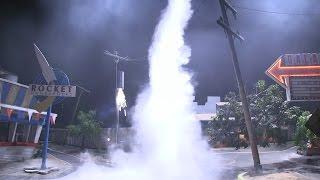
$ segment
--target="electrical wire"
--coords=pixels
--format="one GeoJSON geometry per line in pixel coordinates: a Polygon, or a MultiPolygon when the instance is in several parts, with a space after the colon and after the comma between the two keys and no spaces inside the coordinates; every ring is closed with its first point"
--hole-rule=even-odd
{"type": "Polygon", "coordinates": [[[261,13],[274,14],[287,15],[302,16],[320,16],[320,13],[295,13],[283,12],[271,11],[258,9],[250,8],[239,6],[233,6],[236,8],[243,10],[254,12],[261,13]]]}

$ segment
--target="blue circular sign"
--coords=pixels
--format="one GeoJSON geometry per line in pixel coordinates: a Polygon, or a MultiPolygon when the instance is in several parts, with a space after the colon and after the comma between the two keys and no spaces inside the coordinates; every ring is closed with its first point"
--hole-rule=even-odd
{"type": "MultiPolygon", "coordinates": [[[[54,72],[57,80],[53,83],[55,83],[55,85],[70,85],[70,82],[68,76],[62,71],[57,69],[53,69],[54,72]]],[[[47,83],[45,79],[42,74],[39,74],[35,79],[33,82],[33,84],[46,85],[47,85],[47,83]]],[[[63,101],[64,99],[64,97],[61,97],[57,96],[54,101],[53,104],[57,104],[63,101]]],[[[39,101],[41,101],[45,99],[47,97],[41,96],[36,96],[39,101]]]]}

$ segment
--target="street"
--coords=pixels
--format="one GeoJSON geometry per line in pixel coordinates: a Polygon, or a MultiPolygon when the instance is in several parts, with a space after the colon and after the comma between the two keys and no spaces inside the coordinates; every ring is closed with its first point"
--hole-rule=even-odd
{"type": "MultiPolygon", "coordinates": [[[[229,167],[240,168],[249,167],[253,165],[253,163],[251,153],[249,148],[246,149],[242,151],[233,150],[233,151],[228,150],[224,150],[214,149],[213,151],[217,153],[217,155],[221,156],[223,163],[224,164],[229,167]]],[[[292,147],[285,150],[265,150],[259,153],[260,154],[261,164],[269,164],[276,163],[288,160],[294,158],[300,157],[301,156],[296,153],[296,147],[292,147]]]]}
{"type": "MultiPolygon", "coordinates": [[[[310,174],[314,173],[312,177],[316,176],[320,173],[318,168],[319,162],[319,157],[316,156],[312,157],[307,157],[296,154],[296,148],[289,145],[280,147],[275,146],[270,148],[259,148],[262,165],[265,172],[273,171],[292,171],[304,174],[310,174]]],[[[252,170],[253,164],[251,153],[249,148],[236,150],[233,148],[220,148],[218,149],[211,149],[214,153],[212,158],[221,159],[220,166],[214,168],[221,168],[220,179],[235,179],[240,173],[252,170]]],[[[59,171],[48,176],[48,178],[56,179],[73,173],[86,162],[85,158],[89,153],[83,153],[80,148],[72,147],[68,146],[50,145],[49,152],[51,158],[49,160],[49,165],[53,165],[59,167],[59,171]]],[[[11,162],[7,159],[0,160],[0,172],[1,170],[0,178],[13,179],[25,179],[40,178],[44,175],[38,175],[23,173],[23,168],[30,165],[35,166],[40,165],[39,160],[38,159],[32,160],[18,161],[13,158],[11,162]]],[[[108,159],[103,160],[105,156],[103,152],[95,153],[93,151],[89,151],[94,160],[97,164],[111,167],[108,159]]]]}

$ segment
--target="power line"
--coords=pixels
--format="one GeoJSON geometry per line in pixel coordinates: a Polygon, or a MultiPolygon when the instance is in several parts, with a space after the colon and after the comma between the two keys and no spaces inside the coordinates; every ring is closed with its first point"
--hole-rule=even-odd
{"type": "Polygon", "coordinates": [[[303,16],[320,16],[320,13],[297,13],[283,12],[271,11],[258,9],[250,8],[239,6],[233,6],[235,7],[239,9],[240,9],[253,12],[262,13],[273,14],[288,15],[303,16]]]}
{"type": "Polygon", "coordinates": [[[114,58],[115,58],[115,61],[119,60],[118,61],[134,62],[147,61],[145,60],[149,57],[146,56],[132,59],[131,57],[130,59],[126,56],[127,57],[123,57],[119,56],[117,51],[114,51],[114,53],[109,52],[111,51],[105,50],[104,53],[105,54],[114,58]]]}

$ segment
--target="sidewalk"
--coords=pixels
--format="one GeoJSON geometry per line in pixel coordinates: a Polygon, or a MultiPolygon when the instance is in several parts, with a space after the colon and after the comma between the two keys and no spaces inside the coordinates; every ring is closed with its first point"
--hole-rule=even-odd
{"type": "Polygon", "coordinates": [[[36,152],[37,148],[33,146],[0,146],[0,164],[7,162],[14,161],[22,161],[25,159],[30,159],[33,155],[36,152]]]}
{"type": "MultiPolygon", "coordinates": [[[[32,168],[34,167],[39,168],[41,165],[41,157],[35,159],[27,158],[21,158],[19,154],[15,153],[10,153],[14,155],[2,155],[0,158],[0,179],[12,180],[21,179],[21,180],[28,179],[56,179],[64,176],[71,173],[77,169],[85,160],[86,156],[92,157],[97,164],[109,165],[110,163],[105,156],[105,152],[104,154],[103,151],[100,152],[94,149],[84,150],[79,147],[71,146],[65,146],[53,144],[49,144],[48,152],[47,167],[55,167],[59,169],[59,171],[55,171],[50,173],[46,175],[24,173],[24,168],[32,168]]],[[[20,149],[20,147],[14,147],[7,150],[9,152],[14,152],[18,149],[20,149]]],[[[21,147],[23,150],[27,149],[25,147],[21,147]]]]}
{"type": "Polygon", "coordinates": [[[73,171],[73,169],[72,165],[65,161],[58,159],[52,155],[48,155],[47,163],[47,167],[55,167],[59,168],[59,170],[46,175],[34,174],[25,173],[23,168],[40,167],[41,165],[41,160],[40,158],[27,160],[18,162],[17,161],[13,162],[5,162],[1,164],[0,169],[0,179],[4,179],[8,180],[15,179],[19,179],[23,180],[28,179],[49,179],[58,178],[66,175],[73,171]]]}
{"type": "Polygon", "coordinates": [[[49,144],[49,152],[53,153],[57,152],[58,153],[66,154],[69,156],[73,156],[76,158],[80,159],[80,161],[84,161],[84,160],[88,155],[98,164],[104,164],[110,165],[110,160],[108,152],[106,150],[90,149],[82,149],[79,147],[65,145],[49,144]]]}
{"type": "Polygon", "coordinates": [[[271,164],[263,165],[263,169],[262,174],[256,175],[251,168],[246,173],[242,173],[238,177],[238,179],[249,180],[266,180],[264,179],[271,180],[280,180],[284,179],[299,180],[316,180],[320,179],[320,156],[313,156],[311,157],[303,156],[301,157],[292,159],[284,162],[271,164]]]}
{"type": "MultiPolygon", "coordinates": [[[[312,177],[312,175],[303,175],[299,173],[288,171],[290,172],[273,173],[273,174],[264,175],[252,177],[245,176],[244,178],[241,179],[249,180],[316,180],[320,179],[316,177],[312,177]]],[[[242,178],[238,178],[240,179],[242,178]]]]}
{"type": "MultiPolygon", "coordinates": [[[[270,146],[268,147],[262,147],[258,146],[259,153],[260,152],[277,151],[282,151],[291,148],[295,146],[293,141],[290,141],[285,144],[280,145],[274,144],[270,144],[270,146]]],[[[251,152],[251,149],[249,145],[247,148],[245,148],[241,147],[240,149],[236,150],[235,147],[215,148],[212,149],[216,152],[251,152]]]]}

